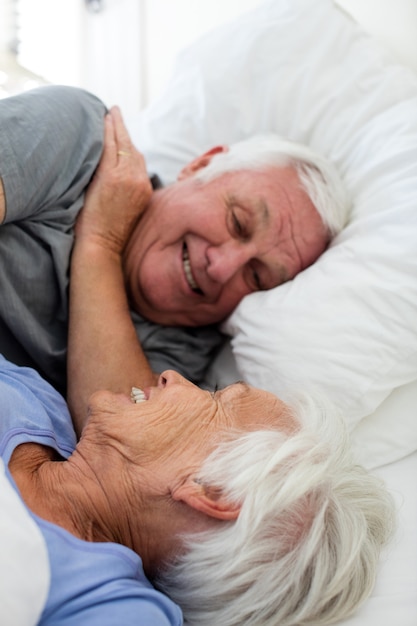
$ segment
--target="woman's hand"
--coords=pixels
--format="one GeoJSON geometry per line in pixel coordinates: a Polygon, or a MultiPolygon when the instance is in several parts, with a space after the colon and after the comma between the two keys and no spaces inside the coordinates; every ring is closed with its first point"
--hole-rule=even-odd
{"type": "Polygon", "coordinates": [[[104,142],[103,152],[99,165],[86,193],[84,208],[80,212],[76,225],[76,239],[86,238],[120,255],[138,219],[148,205],[152,192],[152,187],[148,177],[144,157],[134,146],[131,141],[118,107],[113,107],[105,119],[104,142]]]}

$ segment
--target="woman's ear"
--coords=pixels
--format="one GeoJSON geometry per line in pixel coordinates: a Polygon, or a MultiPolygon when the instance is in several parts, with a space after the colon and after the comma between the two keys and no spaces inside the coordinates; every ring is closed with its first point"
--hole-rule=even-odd
{"type": "Polygon", "coordinates": [[[212,148],[203,154],[199,156],[194,159],[181,170],[178,176],[179,181],[194,175],[198,171],[202,168],[207,166],[211,161],[212,158],[217,154],[226,152],[230,149],[225,145],[219,145],[212,148]]]}
{"type": "Polygon", "coordinates": [[[190,507],[208,516],[219,520],[228,521],[235,520],[238,516],[240,512],[241,506],[231,501],[225,497],[221,489],[210,485],[204,484],[189,477],[183,484],[176,488],[172,494],[173,500],[182,501],[190,507]]]}

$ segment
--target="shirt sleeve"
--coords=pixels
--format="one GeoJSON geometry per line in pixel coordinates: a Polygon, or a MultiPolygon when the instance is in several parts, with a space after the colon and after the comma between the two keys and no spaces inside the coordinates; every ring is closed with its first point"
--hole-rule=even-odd
{"type": "Polygon", "coordinates": [[[65,458],[71,454],[76,444],[76,438],[68,408],[62,396],[33,369],[24,367],[20,367],[8,361],[0,353],[0,455],[7,465],[14,450],[20,443],[24,443],[28,440],[52,447],[56,450],[65,458]]]}
{"type": "Polygon", "coordinates": [[[160,373],[167,369],[173,369],[194,383],[203,384],[208,367],[224,343],[226,336],[219,331],[216,325],[200,327],[175,327],[158,325],[143,318],[131,310],[131,314],[139,340],[152,368],[155,373],[160,373]]]}
{"type": "Polygon", "coordinates": [[[46,86],[0,100],[0,173],[5,191],[6,205],[5,223],[16,221],[42,214],[47,206],[59,208],[73,205],[73,198],[82,195],[99,161],[103,144],[105,106],[99,99],[82,89],[62,86],[46,86]],[[72,198],[66,197],[70,189],[72,198]]]}
{"type": "Polygon", "coordinates": [[[127,598],[125,600],[109,598],[101,604],[90,607],[78,613],[68,616],[68,623],[65,619],[60,622],[60,626],[73,626],[75,623],[78,626],[115,626],[115,624],[120,624],[124,626],[181,626],[183,623],[182,615],[179,607],[167,599],[165,602],[156,602],[149,598],[127,598]]]}

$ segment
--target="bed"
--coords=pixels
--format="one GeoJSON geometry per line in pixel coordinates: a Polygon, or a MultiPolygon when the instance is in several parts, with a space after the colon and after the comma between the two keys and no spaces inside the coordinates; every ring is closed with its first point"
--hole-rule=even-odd
{"type": "MultiPolygon", "coordinates": [[[[417,13],[415,3],[409,2],[410,13],[401,30],[394,24],[388,43],[369,34],[369,14],[366,30],[345,11],[350,1],[336,4],[330,0],[267,0],[251,11],[213,31],[181,52],[164,93],[130,125],[135,141],[145,153],[149,168],[169,184],[184,163],[216,144],[231,142],[258,132],[271,131],[305,143],[332,159],[337,165],[353,198],[351,221],[316,264],[282,287],[247,297],[222,327],[230,339],[208,373],[207,384],[221,386],[240,378],[285,397],[295,388],[319,388],[345,412],[358,460],[386,480],[398,505],[398,526],[395,537],[383,555],[378,580],[371,597],[343,626],[415,626],[417,622],[417,139],[417,13]],[[395,54],[395,36],[402,38],[412,35],[409,47],[400,42],[403,58],[395,54]]],[[[375,11],[375,24],[381,16],[375,11]]]]}
{"type": "MultiPolygon", "coordinates": [[[[342,626],[417,626],[417,128],[417,59],[400,63],[389,47],[372,38],[349,14],[331,0],[265,0],[258,7],[210,33],[180,53],[171,78],[161,96],[129,123],[133,138],[146,157],[149,169],[158,173],[164,183],[172,182],[183,164],[215,144],[234,141],[257,132],[272,131],[311,146],[335,161],[354,199],[350,223],[317,262],[292,281],[273,290],[248,296],[222,326],[229,339],[209,370],[207,386],[224,385],[239,378],[274,392],[285,399],[294,388],[319,388],[345,413],[357,459],[385,480],[398,506],[398,526],[393,540],[383,554],[377,581],[370,599],[342,626]]],[[[18,502],[13,500],[0,466],[0,506],[10,514],[1,518],[0,587],[1,591],[0,623],[15,626],[36,624],[46,596],[49,576],[45,549],[18,502]],[[15,558],[24,551],[25,559],[15,558]]]]}

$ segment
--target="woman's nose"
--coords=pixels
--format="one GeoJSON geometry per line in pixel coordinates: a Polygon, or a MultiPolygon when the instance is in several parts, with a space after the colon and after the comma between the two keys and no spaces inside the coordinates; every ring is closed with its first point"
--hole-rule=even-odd
{"type": "Polygon", "coordinates": [[[160,387],[165,387],[172,384],[187,384],[188,382],[184,377],[174,370],[166,370],[161,373],[158,379],[157,386],[160,387]]]}
{"type": "Polygon", "coordinates": [[[210,246],[205,253],[208,261],[207,269],[207,273],[211,279],[222,284],[227,282],[253,258],[254,254],[253,246],[249,244],[243,244],[239,242],[231,241],[219,246],[210,246]]]}

